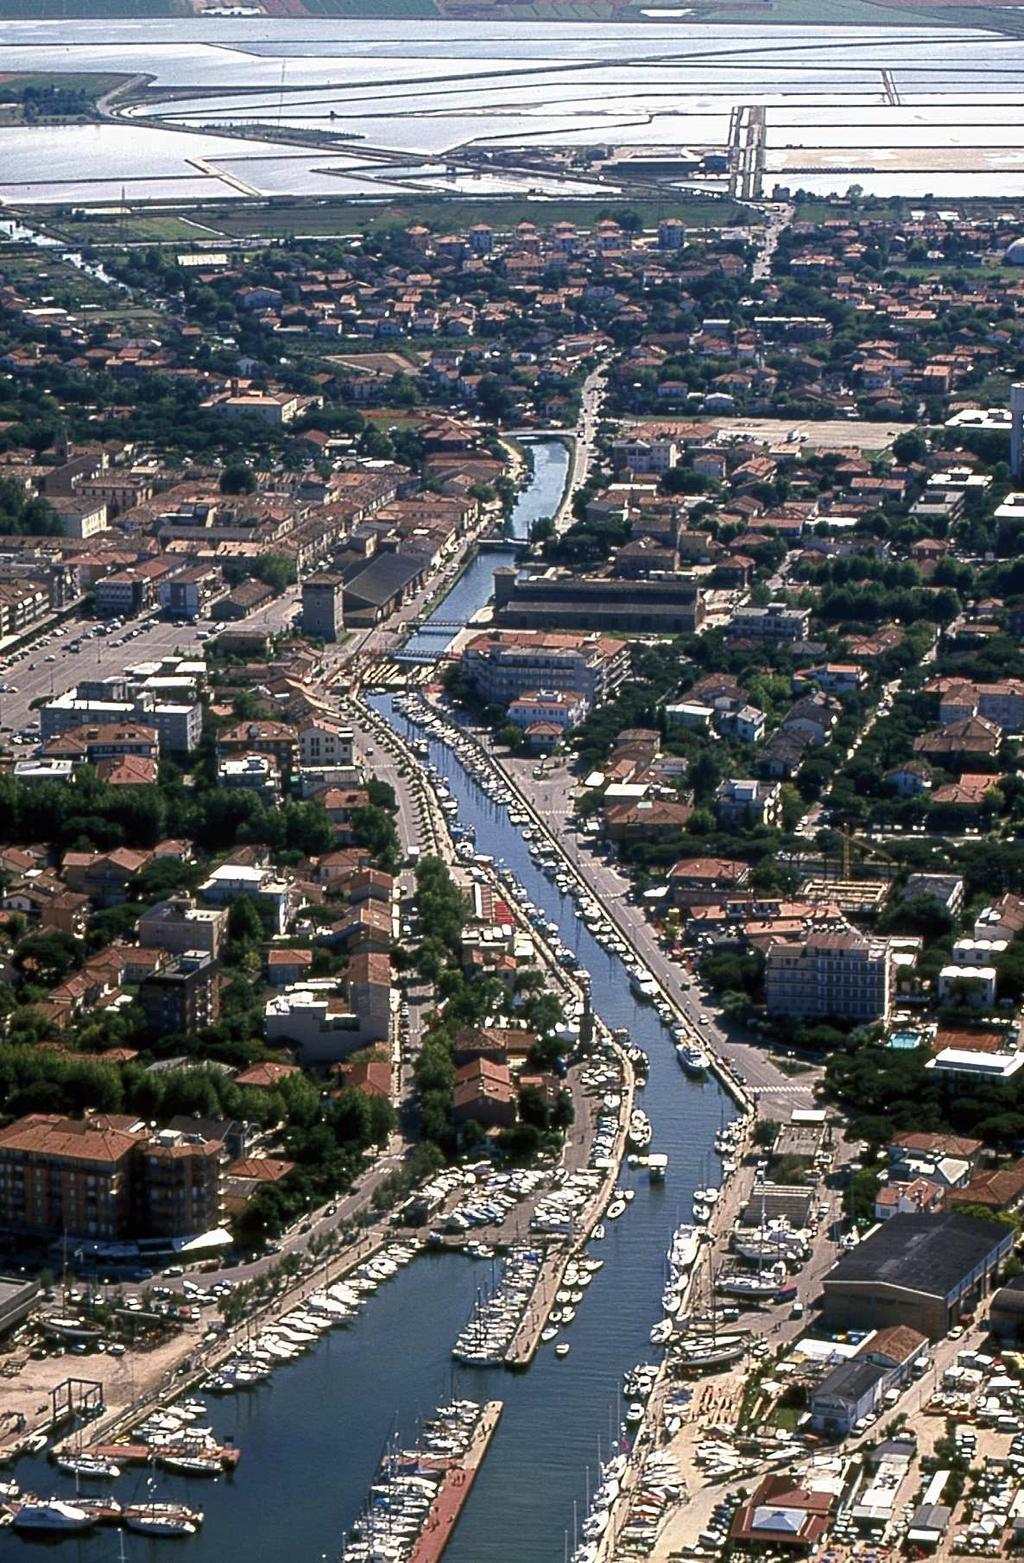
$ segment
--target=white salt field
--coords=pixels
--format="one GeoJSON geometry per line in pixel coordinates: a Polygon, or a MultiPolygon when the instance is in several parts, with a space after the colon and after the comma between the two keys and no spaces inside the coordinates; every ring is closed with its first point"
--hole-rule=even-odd
{"type": "Polygon", "coordinates": [[[120,71],[144,76],[168,90],[106,125],[5,129],[0,164],[0,200],[11,202],[110,202],[124,189],[131,199],[189,200],[257,195],[335,195],[379,199],[414,189],[546,195],[609,193],[581,171],[490,168],[479,175],[458,164],[460,153],[544,146],[724,147],[733,108],[766,107],[764,195],[777,182],[818,191],[843,191],[853,182],[880,194],[984,194],[991,178],[1002,196],[1024,194],[1024,128],[1018,110],[1024,75],[1024,41],[962,28],[693,25],[686,21],[592,26],[564,22],[519,29],[504,23],[329,21],[220,18],[126,22],[0,22],[0,48],[7,69],[120,71]],[[339,137],[334,147],[282,147],[268,132],[324,132],[339,137]],[[405,157],[431,160],[417,169],[405,157]]]}

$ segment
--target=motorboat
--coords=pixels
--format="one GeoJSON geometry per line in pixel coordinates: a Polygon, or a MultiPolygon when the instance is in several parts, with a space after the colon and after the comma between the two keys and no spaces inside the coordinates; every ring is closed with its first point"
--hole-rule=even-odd
{"type": "Polygon", "coordinates": [[[686,1072],[693,1077],[701,1077],[707,1073],[711,1063],[709,1054],[695,1042],[681,1041],[676,1044],[676,1053],[678,1061],[686,1072]]]}
{"type": "Polygon", "coordinates": [[[555,1347],[555,1354],[559,1359],[563,1359],[568,1356],[571,1348],[569,1342],[563,1342],[555,1347]]]}
{"type": "Polygon", "coordinates": [[[94,1516],[84,1509],[72,1503],[56,1498],[46,1500],[27,1498],[18,1508],[14,1516],[13,1525],[16,1530],[52,1534],[70,1532],[82,1532],[92,1528],[96,1522],[94,1516]]]}
{"type": "Polygon", "coordinates": [[[152,1501],[128,1506],[123,1510],[123,1524],[130,1530],[143,1534],[158,1536],[193,1536],[203,1520],[202,1513],[174,1503],[152,1501]]]}

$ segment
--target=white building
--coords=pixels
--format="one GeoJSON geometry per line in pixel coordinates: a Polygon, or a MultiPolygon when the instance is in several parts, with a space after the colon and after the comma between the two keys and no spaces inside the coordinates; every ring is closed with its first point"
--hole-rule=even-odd
{"type": "Polygon", "coordinates": [[[287,929],[290,912],[290,887],[287,881],[276,878],[272,870],[254,865],[228,863],[219,866],[199,888],[199,893],[207,900],[216,905],[227,905],[243,896],[249,896],[269,909],[272,934],[283,935],[287,929]]]}

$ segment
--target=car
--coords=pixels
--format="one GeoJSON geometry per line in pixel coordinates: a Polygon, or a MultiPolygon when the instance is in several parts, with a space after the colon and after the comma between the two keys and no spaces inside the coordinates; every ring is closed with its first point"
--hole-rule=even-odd
{"type": "Polygon", "coordinates": [[[172,1278],[182,1277],[185,1274],[184,1267],[180,1265],[173,1265],[165,1268],[163,1273],[165,1277],[172,1278]]]}
{"type": "Polygon", "coordinates": [[[704,1025],[709,1025],[709,1017],[705,1014],[701,1014],[698,1018],[699,1024],[704,1025]]]}
{"type": "Polygon", "coordinates": [[[125,1355],[127,1349],[123,1343],[115,1342],[108,1345],[107,1350],[108,1354],[115,1357],[120,1357],[125,1355]]]}

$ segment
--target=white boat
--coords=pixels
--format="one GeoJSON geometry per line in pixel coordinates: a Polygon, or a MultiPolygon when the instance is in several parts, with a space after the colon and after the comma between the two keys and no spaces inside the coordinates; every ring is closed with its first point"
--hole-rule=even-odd
{"type": "Polygon", "coordinates": [[[85,1510],[71,1503],[55,1498],[44,1500],[30,1498],[20,1505],[14,1517],[13,1525],[16,1530],[33,1531],[45,1533],[79,1532],[91,1529],[95,1523],[94,1517],[85,1510]]]}
{"type": "Polygon", "coordinates": [[[563,1342],[555,1347],[555,1356],[563,1360],[569,1353],[571,1348],[569,1342],[563,1342]]]}
{"type": "Polygon", "coordinates": [[[620,1198],[616,1198],[608,1207],[605,1213],[605,1218],[611,1220],[618,1219],[626,1209],[626,1202],[620,1198]]]}
{"type": "Polygon", "coordinates": [[[126,1507],[123,1513],[123,1522],[128,1529],[139,1533],[160,1536],[184,1536],[193,1535],[202,1521],[202,1514],[177,1504],[158,1502],[147,1502],[126,1507]]]}
{"type": "Polygon", "coordinates": [[[83,1480],[115,1480],[121,1475],[121,1468],[112,1461],[87,1455],[59,1457],[55,1462],[57,1469],[66,1474],[75,1476],[83,1480]]]}
{"type": "Polygon", "coordinates": [[[705,1075],[709,1069],[711,1060],[707,1052],[694,1042],[677,1042],[676,1047],[676,1052],[679,1063],[687,1073],[695,1077],[705,1075]]]}

